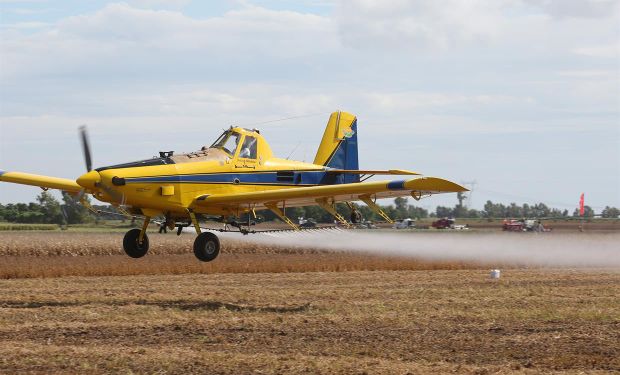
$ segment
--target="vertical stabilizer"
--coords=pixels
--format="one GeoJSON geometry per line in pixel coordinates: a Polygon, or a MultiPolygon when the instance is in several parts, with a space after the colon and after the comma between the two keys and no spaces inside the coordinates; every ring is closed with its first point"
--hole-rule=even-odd
{"type": "MultiPolygon", "coordinates": [[[[331,114],[313,164],[323,165],[331,168],[351,170],[359,170],[358,155],[357,132],[357,120],[355,116],[349,113],[339,111],[331,114]]],[[[342,176],[344,183],[359,182],[359,175],[353,174],[347,174],[342,176]]]]}

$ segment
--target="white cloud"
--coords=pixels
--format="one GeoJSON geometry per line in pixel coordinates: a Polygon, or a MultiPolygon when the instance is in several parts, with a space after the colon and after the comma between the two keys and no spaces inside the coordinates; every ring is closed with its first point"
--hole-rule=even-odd
{"type": "Polygon", "coordinates": [[[453,0],[445,1],[424,0],[420,1],[371,1],[345,0],[338,7],[338,17],[341,35],[345,45],[363,49],[371,47],[398,47],[411,50],[434,49],[443,50],[465,44],[477,42],[484,42],[496,39],[501,27],[501,10],[502,2],[466,1],[453,0]]]}
{"type": "MultiPolygon", "coordinates": [[[[567,161],[583,174],[580,182],[600,191],[601,203],[610,204],[609,190],[620,189],[612,171],[619,159],[618,130],[618,13],[613,3],[592,4],[567,2],[511,0],[439,1],[341,1],[332,14],[324,15],[271,9],[240,3],[233,10],[214,17],[201,18],[178,11],[185,2],[137,0],[128,4],[109,4],[96,11],[62,19],[46,27],[32,29],[0,28],[0,167],[67,176],[83,171],[74,127],[82,123],[91,125],[98,163],[103,164],[150,156],[162,147],[188,151],[209,143],[219,130],[233,123],[243,125],[299,115],[321,115],[256,126],[264,130],[278,154],[287,155],[299,140],[304,141],[298,151],[311,159],[329,112],[340,108],[359,115],[363,165],[367,167],[423,167],[423,172],[471,179],[502,171],[511,149],[517,148],[520,160],[507,174],[545,181],[553,172],[529,168],[540,163],[542,149],[545,164],[557,166],[567,161]],[[588,154],[574,152],[580,148],[597,149],[597,155],[611,161],[594,172],[588,154]],[[72,170],[63,173],[63,159],[72,170]],[[47,155],[51,166],[39,163],[47,155]]],[[[548,189],[556,194],[575,184],[572,173],[556,174],[548,189]]],[[[528,184],[503,178],[493,190],[528,189],[528,184]]]]}
{"type": "Polygon", "coordinates": [[[49,23],[45,22],[16,22],[18,23],[6,24],[0,25],[1,30],[2,29],[36,29],[53,26],[49,23]]]}
{"type": "Polygon", "coordinates": [[[201,20],[192,18],[175,11],[138,9],[122,3],[108,5],[95,13],[69,17],[58,22],[55,27],[36,34],[0,34],[3,65],[2,79],[31,76],[35,74],[49,75],[91,73],[96,70],[100,73],[120,70],[124,73],[146,67],[172,71],[180,65],[190,65],[194,69],[206,69],[214,65],[243,65],[251,63],[260,64],[275,58],[290,59],[319,55],[334,50],[337,44],[334,22],[321,16],[285,11],[276,11],[251,6],[226,13],[222,16],[201,20]]]}
{"type": "Polygon", "coordinates": [[[620,40],[616,40],[616,43],[606,45],[594,46],[576,48],[572,51],[576,54],[592,57],[600,58],[617,59],[620,57],[620,40]]]}
{"type": "Polygon", "coordinates": [[[619,2],[616,0],[524,0],[525,3],[531,5],[541,8],[547,13],[555,17],[563,18],[564,17],[589,18],[604,18],[609,17],[618,11],[619,2]]]}
{"type": "Polygon", "coordinates": [[[153,8],[180,9],[191,3],[191,0],[130,0],[128,2],[131,6],[143,8],[153,8]]]}

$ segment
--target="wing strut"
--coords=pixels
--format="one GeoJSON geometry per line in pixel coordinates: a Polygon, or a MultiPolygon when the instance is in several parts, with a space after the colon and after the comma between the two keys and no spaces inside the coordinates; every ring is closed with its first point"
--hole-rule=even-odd
{"type": "Polygon", "coordinates": [[[365,203],[369,208],[379,215],[389,223],[392,224],[395,222],[381,209],[381,207],[376,204],[371,198],[369,195],[361,195],[363,196],[359,196],[359,199],[365,203]]]}
{"type": "Polygon", "coordinates": [[[349,229],[350,225],[345,218],[336,211],[333,205],[328,202],[328,198],[318,198],[320,199],[316,199],[316,203],[332,215],[337,220],[349,229]]]}
{"type": "Polygon", "coordinates": [[[283,211],[278,207],[277,208],[277,203],[271,202],[265,203],[265,205],[268,208],[277,216],[283,221],[290,226],[295,230],[300,230],[300,228],[287,217],[285,215],[283,211]]]}

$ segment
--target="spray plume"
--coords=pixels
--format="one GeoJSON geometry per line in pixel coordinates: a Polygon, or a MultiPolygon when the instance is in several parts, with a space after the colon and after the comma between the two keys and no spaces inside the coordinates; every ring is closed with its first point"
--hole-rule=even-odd
{"type": "Polygon", "coordinates": [[[329,230],[318,230],[298,233],[292,232],[282,232],[243,236],[242,240],[255,243],[298,248],[312,248],[321,250],[357,252],[375,255],[398,256],[428,260],[480,262],[486,264],[495,262],[520,266],[571,267],[620,267],[620,234],[560,233],[495,233],[465,232],[461,233],[447,232],[443,233],[363,231],[329,230]]]}

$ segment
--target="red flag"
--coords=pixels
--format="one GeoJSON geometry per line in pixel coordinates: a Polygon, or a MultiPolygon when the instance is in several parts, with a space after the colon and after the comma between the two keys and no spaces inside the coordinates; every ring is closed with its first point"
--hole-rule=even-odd
{"type": "Polygon", "coordinates": [[[584,193],[582,193],[580,197],[579,206],[579,210],[580,216],[584,216],[584,193]]]}

